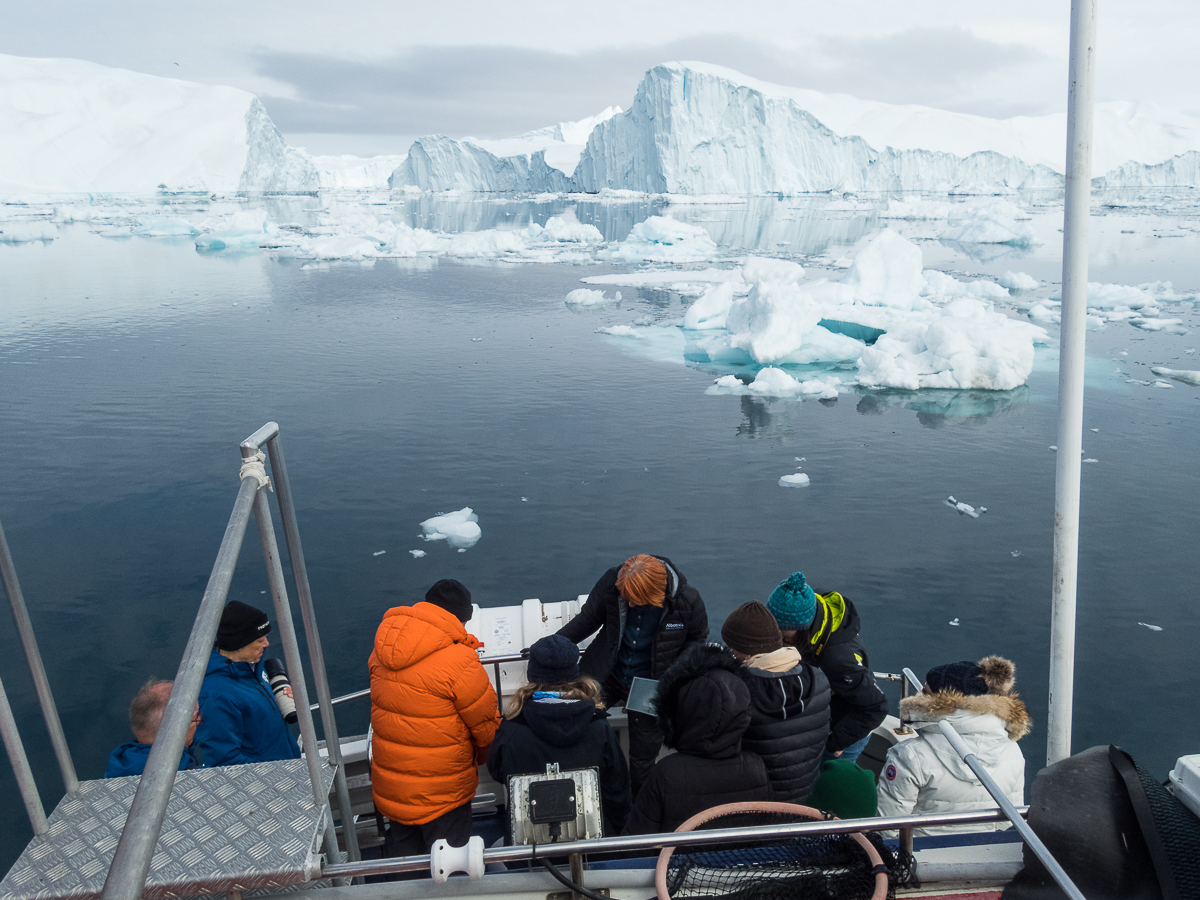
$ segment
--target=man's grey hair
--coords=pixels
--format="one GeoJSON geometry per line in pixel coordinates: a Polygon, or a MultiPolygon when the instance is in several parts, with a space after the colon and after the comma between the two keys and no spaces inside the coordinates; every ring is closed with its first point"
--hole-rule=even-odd
{"type": "Polygon", "coordinates": [[[131,704],[129,711],[129,719],[134,736],[144,743],[152,743],[159,727],[168,701],[173,682],[151,677],[140,689],[131,704]]]}

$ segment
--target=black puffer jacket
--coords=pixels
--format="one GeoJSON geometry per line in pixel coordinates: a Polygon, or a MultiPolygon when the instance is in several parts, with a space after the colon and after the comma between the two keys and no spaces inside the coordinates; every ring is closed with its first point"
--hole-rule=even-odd
{"type": "Polygon", "coordinates": [[[831,752],[840,751],[866,736],[881,723],[887,714],[887,699],[875,681],[864,645],[859,637],[860,619],[852,602],[836,593],[821,595],[809,646],[799,648],[805,661],[819,666],[826,676],[833,694],[831,702],[831,731],[825,747],[831,752]]]}
{"type": "Polygon", "coordinates": [[[830,731],[830,686],[820,668],[800,663],[789,671],[777,673],[747,666],[740,669],[751,693],[751,723],[743,740],[744,748],[761,756],[768,769],[775,801],[804,804],[819,774],[821,759],[830,731]]]}
{"type": "Polygon", "coordinates": [[[742,737],[750,723],[750,692],[740,671],[740,664],[727,649],[710,645],[696,645],[686,650],[660,680],[655,702],[666,745],[679,751],[658,761],[638,795],[625,829],[626,834],[669,832],[700,811],[722,804],[746,801],[764,801],[772,798],[766,766],[758,755],[742,750],[742,737]]]}
{"type": "MultiPolygon", "coordinates": [[[[599,633],[583,654],[580,664],[582,672],[603,683],[614,667],[619,650],[628,606],[615,587],[620,565],[606,571],[596,583],[580,613],[557,632],[577,644],[599,629],[599,633]]],[[[705,641],[708,634],[707,614],[702,598],[667,558],[657,557],[667,567],[668,581],[663,611],[653,645],[651,678],[659,679],[687,646],[705,641]]]]}
{"type": "Polygon", "coordinates": [[[547,763],[558,763],[561,771],[594,767],[598,769],[605,835],[619,835],[627,819],[631,803],[630,781],[627,765],[617,737],[607,721],[608,714],[586,700],[533,700],[526,703],[517,718],[503,720],[488,751],[487,766],[493,778],[507,787],[507,779],[513,775],[545,773],[547,763]]]}

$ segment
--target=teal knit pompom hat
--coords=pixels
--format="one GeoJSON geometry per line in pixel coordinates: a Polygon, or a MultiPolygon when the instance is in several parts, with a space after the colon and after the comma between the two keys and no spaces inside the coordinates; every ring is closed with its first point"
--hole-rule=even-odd
{"type": "Polygon", "coordinates": [[[790,575],[772,591],[767,603],[768,608],[774,616],[781,630],[790,631],[807,629],[812,623],[815,617],[817,605],[816,596],[801,572],[795,572],[790,575]]]}

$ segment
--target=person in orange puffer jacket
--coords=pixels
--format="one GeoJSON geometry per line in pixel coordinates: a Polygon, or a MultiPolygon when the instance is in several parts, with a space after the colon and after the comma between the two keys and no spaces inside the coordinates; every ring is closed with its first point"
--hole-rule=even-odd
{"type": "Polygon", "coordinates": [[[473,615],[469,591],[458,580],[443,579],[430,588],[423,603],[387,610],[378,630],[369,663],[371,686],[372,760],[372,792],[377,810],[391,820],[385,848],[386,855],[402,856],[428,853],[433,843],[443,837],[453,846],[465,846],[471,835],[471,801],[478,785],[478,764],[483,763],[500,721],[496,695],[476,651],[482,645],[462,627],[473,615]]]}

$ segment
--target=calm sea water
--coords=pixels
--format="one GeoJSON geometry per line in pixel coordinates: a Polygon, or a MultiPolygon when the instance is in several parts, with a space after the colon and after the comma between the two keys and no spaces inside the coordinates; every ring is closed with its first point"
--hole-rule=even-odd
{"type": "MultiPolygon", "coordinates": [[[[142,680],[175,672],[237,489],[238,441],[269,419],[281,422],[334,694],[363,688],[374,631],[384,609],[413,602],[438,578],[457,577],[488,607],[585,593],[604,569],[639,551],[669,555],[706,598],[715,636],[725,614],[801,568],[819,590],[839,590],[857,603],[874,669],[893,671],[1000,653],[1017,662],[1019,684],[1037,725],[1023,745],[1031,774],[1044,763],[1056,407],[1055,348],[1043,350],[1027,387],[1011,392],[848,393],[830,403],[705,396],[713,373],[638,356],[595,329],[644,317],[678,319],[688,301],[668,291],[625,289],[622,304],[579,314],[562,301],[597,266],[390,262],[308,268],[260,254],[202,256],[187,242],[103,239],[79,225],[49,245],[0,246],[0,509],[81,778],[100,777],[110,748],[129,739],[126,706],[142,680]],[[483,539],[465,554],[417,540],[420,520],[465,506],[478,512],[483,539]],[[813,483],[803,490],[779,487],[799,456],[813,483]],[[978,520],[960,516],[942,503],[948,494],[989,511],[978,520]]],[[[1130,385],[1117,369],[1148,381],[1148,364],[1196,370],[1199,335],[1151,334],[1116,324],[1089,334],[1089,366],[1084,465],[1075,748],[1117,742],[1162,777],[1178,755],[1200,751],[1200,725],[1194,711],[1196,621],[1198,388],[1130,385]]],[[[1171,278],[1179,289],[1200,287],[1197,239],[1180,216],[1114,209],[1094,220],[1093,279],[1124,284],[1171,278]]],[[[733,252],[833,253],[882,225],[872,217],[823,215],[816,205],[763,204],[671,212],[707,226],[733,252]]],[[[0,626],[0,674],[13,702],[49,810],[62,791],[14,630],[0,626]]],[[[1040,278],[1057,277],[1056,213],[1038,219],[1048,243],[1027,252],[923,244],[927,264],[985,276],[1017,268],[1040,278]]],[[[472,229],[557,213],[560,205],[434,205],[414,200],[407,208],[414,226],[472,229]]],[[[30,835],[8,766],[0,774],[0,868],[10,865],[30,835]]],[[[267,607],[265,571],[252,527],[230,596],[267,607]]],[[[616,239],[652,210],[647,206],[580,207],[579,216],[616,239]]],[[[344,733],[365,731],[368,710],[363,703],[339,714],[344,733]]],[[[1197,327],[1191,304],[1173,313],[1197,327]]]]}

